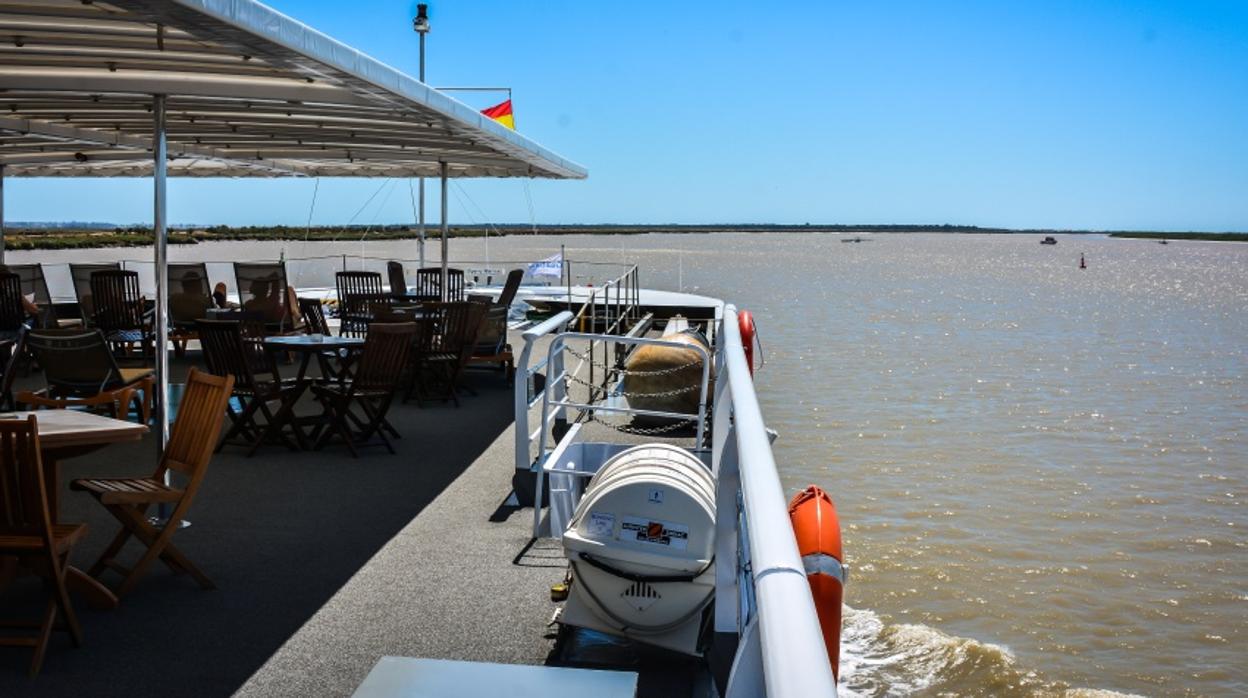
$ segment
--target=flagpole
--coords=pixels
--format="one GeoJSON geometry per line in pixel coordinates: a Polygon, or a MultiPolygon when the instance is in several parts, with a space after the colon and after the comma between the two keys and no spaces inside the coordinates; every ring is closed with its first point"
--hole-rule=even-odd
{"type": "MultiPolygon", "coordinates": [[[[426,34],[431,30],[427,14],[427,4],[417,4],[417,17],[413,21],[413,27],[419,37],[419,80],[423,85],[425,82],[425,54],[426,34]]],[[[418,247],[419,267],[424,269],[426,258],[426,229],[425,206],[425,182],[422,176],[418,181],[418,247]]]]}

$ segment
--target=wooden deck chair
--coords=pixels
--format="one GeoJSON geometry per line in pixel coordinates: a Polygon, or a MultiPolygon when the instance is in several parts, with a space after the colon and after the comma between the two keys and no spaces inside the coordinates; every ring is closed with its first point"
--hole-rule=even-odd
{"type": "MultiPolygon", "coordinates": [[[[300,297],[297,302],[304,321],[304,329],[307,334],[312,335],[318,334],[324,336],[332,335],[325,315],[322,300],[315,298],[300,297]]],[[[331,350],[326,350],[316,354],[322,377],[328,379],[337,379],[337,374],[333,366],[333,361],[346,361],[349,355],[345,352],[340,355],[331,350]]]]}
{"type": "Polygon", "coordinates": [[[23,329],[25,329],[30,321],[23,295],[21,280],[17,274],[10,272],[0,272],[0,338],[16,340],[23,329]]]}
{"type": "Polygon", "coordinates": [[[245,336],[243,322],[227,320],[199,320],[196,326],[209,372],[215,375],[232,377],[233,397],[237,399],[238,407],[230,400],[224,409],[232,425],[216,447],[219,452],[227,443],[249,446],[248,456],[253,455],[264,442],[276,441],[293,450],[305,448],[303,433],[294,422],[293,406],[301,391],[298,384],[285,382],[280,377],[274,358],[259,345],[258,338],[245,336]],[[285,434],[286,426],[293,430],[293,441],[285,434]],[[276,412],[270,405],[277,402],[276,412]],[[263,425],[257,418],[264,417],[263,425]]]}
{"type": "Polygon", "coordinates": [[[381,274],[377,272],[361,271],[341,271],[336,273],[336,282],[341,336],[363,337],[367,334],[368,324],[377,312],[388,310],[391,305],[391,296],[384,291],[381,274]]]}
{"type": "Polygon", "coordinates": [[[400,262],[391,260],[387,262],[387,272],[390,296],[395,300],[402,302],[418,302],[436,300],[432,298],[422,298],[416,294],[410,293],[407,284],[404,267],[400,262]]]}
{"type": "Polygon", "coordinates": [[[9,354],[6,359],[0,351],[0,359],[4,360],[3,373],[0,377],[0,410],[7,410],[14,409],[13,386],[17,374],[27,362],[27,351],[25,347],[25,332],[22,332],[17,341],[10,349],[9,354]]]}
{"type": "MultiPolygon", "coordinates": [[[[59,327],[59,323],[41,264],[37,263],[19,264],[0,265],[0,270],[7,271],[17,274],[21,281],[22,293],[38,307],[38,314],[34,322],[34,327],[53,328],[59,327]]],[[[76,321],[65,321],[68,323],[73,322],[77,325],[76,321]]]]}
{"type": "Polygon", "coordinates": [[[332,335],[325,315],[323,303],[320,299],[300,297],[297,302],[305,323],[304,330],[306,334],[319,334],[323,336],[332,335]]]}
{"type": "Polygon", "coordinates": [[[134,345],[139,345],[141,356],[155,355],[155,340],[153,331],[152,316],[146,311],[145,302],[140,289],[138,272],[125,270],[103,270],[92,272],[90,280],[93,308],[92,325],[100,330],[111,345],[127,356],[134,345]]]}
{"type": "Polygon", "coordinates": [[[424,312],[423,331],[417,334],[415,365],[412,383],[405,400],[414,395],[422,406],[424,397],[441,398],[444,402],[450,400],[458,407],[459,403],[457,396],[461,375],[474,346],[486,308],[485,304],[466,301],[447,303],[433,303],[422,306],[424,312]],[[432,394],[428,392],[433,385],[442,389],[432,394]]]}
{"type": "Polygon", "coordinates": [[[43,369],[47,386],[37,391],[23,391],[16,396],[17,405],[56,409],[79,408],[106,413],[123,420],[133,407],[145,425],[150,419],[154,397],[154,383],[153,370],[149,368],[120,368],[99,329],[30,329],[24,333],[20,343],[43,369]]]}
{"type": "Polygon", "coordinates": [[[69,264],[70,272],[75,295],[78,302],[81,321],[84,327],[91,327],[94,313],[94,307],[93,296],[90,283],[92,274],[98,271],[113,270],[121,270],[120,263],[94,263],[92,264],[69,264]]]}
{"type": "Polygon", "coordinates": [[[462,269],[448,268],[447,272],[448,284],[448,293],[443,295],[441,287],[442,272],[440,268],[422,268],[417,271],[417,295],[423,299],[446,302],[460,301],[464,300],[464,273],[462,269]]]}
{"type": "MultiPolygon", "coordinates": [[[[23,420],[0,420],[0,556],[17,558],[18,565],[32,570],[42,578],[50,596],[36,634],[26,636],[0,636],[0,645],[34,647],[34,653],[28,672],[32,678],[38,674],[53,630],[68,630],[75,647],[82,646],[82,631],[72,606],[65,584],[68,559],[74,545],[86,536],[86,524],[52,524],[42,463],[36,418],[32,415],[23,420]]],[[[0,623],[5,627],[31,627],[30,622],[7,621],[0,623]]]]}
{"type": "Polygon", "coordinates": [[[207,471],[233,387],[233,378],[213,376],[192,368],[189,374],[168,443],[155,472],[148,478],[98,478],[78,479],[71,482],[71,490],[89,492],[121,523],[122,528],[88,572],[96,578],[110,568],[124,576],[115,592],[119,598],[128,594],[158,557],[176,574],[188,573],[205,589],[215,588],[215,584],[170,541],[191,505],[207,471]],[[126,568],[115,558],[132,536],[148,548],[134,567],[126,568]],[[146,511],[153,504],[167,504],[173,508],[168,521],[158,529],[149,522],[146,511]],[[185,479],[185,484],[182,488],[165,485],[166,473],[170,471],[185,479]]]}
{"type": "Polygon", "coordinates": [[[375,435],[393,455],[394,450],[387,433],[397,438],[398,434],[386,420],[386,415],[398,389],[402,370],[407,362],[417,327],[415,323],[374,323],[369,329],[354,376],[347,384],[333,383],[312,386],[313,392],[324,407],[323,422],[314,435],[317,449],[322,448],[334,436],[341,437],[353,456],[359,456],[355,447],[365,444],[375,435]],[[362,416],[353,411],[353,405],[358,405],[362,416]]]}

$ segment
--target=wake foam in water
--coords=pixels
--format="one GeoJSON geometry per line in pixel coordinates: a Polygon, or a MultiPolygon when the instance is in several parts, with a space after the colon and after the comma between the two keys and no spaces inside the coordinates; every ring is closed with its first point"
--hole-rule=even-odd
{"type": "Polygon", "coordinates": [[[874,612],[846,607],[843,616],[840,676],[840,694],[847,697],[922,694],[956,696],[973,695],[1081,698],[1108,698],[1128,695],[1104,690],[1071,687],[1062,683],[1042,680],[1035,672],[1019,668],[1014,657],[1006,647],[953,636],[924,625],[901,624],[887,625],[874,612]]]}

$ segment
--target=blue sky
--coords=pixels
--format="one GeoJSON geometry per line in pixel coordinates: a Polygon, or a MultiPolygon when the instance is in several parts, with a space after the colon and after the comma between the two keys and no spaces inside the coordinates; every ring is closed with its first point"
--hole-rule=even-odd
{"type": "MultiPolygon", "coordinates": [[[[590,169],[587,182],[533,181],[529,187],[538,223],[616,222],[945,223],[1022,227],[1248,230],[1248,2],[1149,1],[844,3],[433,1],[427,80],[432,85],[508,85],[514,89],[517,126],[524,134],[590,169]]],[[[175,180],[170,185],[170,219],[175,222],[302,225],[308,217],[313,181],[175,180]]],[[[6,186],[8,220],[150,221],[150,183],[143,181],[9,179],[6,186]]],[[[409,25],[414,2],[273,0],[269,4],[402,70],[416,74],[416,38],[409,25]]],[[[530,221],[524,182],[472,180],[452,185],[451,218],[455,223],[530,221]]],[[[313,223],[346,223],[382,185],[381,180],[321,180],[313,223]]],[[[413,219],[405,181],[385,188],[354,222],[405,222],[413,219]]],[[[490,105],[493,96],[460,96],[479,108],[490,105]]]]}

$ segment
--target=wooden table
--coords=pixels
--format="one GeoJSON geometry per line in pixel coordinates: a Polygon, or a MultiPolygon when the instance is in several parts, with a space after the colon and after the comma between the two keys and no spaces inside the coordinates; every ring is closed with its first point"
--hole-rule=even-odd
{"type": "MultiPolygon", "coordinates": [[[[61,460],[87,454],[114,443],[139,441],[149,431],[147,426],[84,412],[68,410],[45,410],[32,412],[16,412],[0,413],[0,419],[24,419],[32,413],[37,418],[49,511],[54,524],[59,523],[59,503],[61,488],[59,465],[61,460]]],[[[98,581],[75,567],[69,566],[66,570],[68,588],[82,593],[92,608],[109,609],[117,607],[118,599],[110,590],[98,581]]]]}

